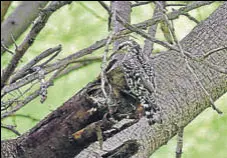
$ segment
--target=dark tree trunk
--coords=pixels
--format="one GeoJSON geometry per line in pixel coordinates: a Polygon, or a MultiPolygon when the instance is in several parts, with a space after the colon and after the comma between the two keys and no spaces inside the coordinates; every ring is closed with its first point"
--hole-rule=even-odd
{"type": "MultiPolygon", "coordinates": [[[[82,90],[76,94],[55,111],[50,114],[36,126],[31,130],[17,139],[2,141],[1,144],[2,148],[1,153],[1,157],[34,158],[63,158],[76,157],[80,158],[107,157],[115,155],[124,155],[124,157],[147,157],[162,145],[167,143],[177,132],[180,127],[184,127],[189,124],[192,120],[204,110],[210,106],[209,98],[204,93],[191,73],[187,68],[184,60],[180,53],[173,51],[166,51],[154,57],[154,63],[156,72],[157,92],[157,102],[163,112],[162,117],[164,121],[163,124],[156,124],[150,127],[144,118],[127,128],[122,128],[103,142],[103,150],[101,150],[95,134],[92,130],[92,126],[90,125],[91,130],[84,133],[87,135],[78,135],[77,140],[73,139],[72,134],[80,130],[93,122],[99,121],[102,126],[103,131],[110,128],[106,125],[105,121],[101,121],[103,114],[107,112],[107,108],[101,108],[88,97],[101,95],[99,79],[89,84],[82,90]]],[[[226,2],[216,10],[211,16],[201,23],[195,28],[180,42],[184,50],[189,52],[193,55],[197,56],[216,48],[227,45],[227,16],[226,14],[227,6],[226,2]]],[[[195,72],[206,89],[215,100],[227,92],[227,75],[210,68],[202,62],[197,62],[189,60],[189,64],[193,67],[195,72]]],[[[227,66],[227,50],[222,50],[211,55],[207,61],[211,64],[217,65],[222,68],[227,66]]]]}

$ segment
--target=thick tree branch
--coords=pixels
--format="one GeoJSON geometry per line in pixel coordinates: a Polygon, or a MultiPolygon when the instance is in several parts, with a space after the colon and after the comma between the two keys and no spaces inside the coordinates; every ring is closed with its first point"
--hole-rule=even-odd
{"type": "MultiPolygon", "coordinates": [[[[11,35],[11,33],[16,40],[32,23],[38,15],[38,14],[43,7],[49,2],[47,1],[22,1],[20,4],[7,19],[5,19],[1,26],[1,42],[7,47],[9,47],[12,43],[13,45],[13,39],[12,41],[11,35]]],[[[5,50],[1,48],[1,55],[4,51],[5,50]]]]}
{"type": "Polygon", "coordinates": [[[9,7],[11,3],[11,1],[1,1],[1,23],[4,19],[5,15],[6,14],[9,7]]]}
{"type": "MultiPolygon", "coordinates": [[[[124,29],[124,27],[121,23],[116,20],[118,14],[119,15],[123,18],[123,19],[129,23],[130,23],[131,19],[130,15],[131,13],[131,2],[127,1],[112,1],[111,4],[112,17],[111,22],[112,25],[111,25],[113,29],[113,33],[116,34],[120,32],[120,31],[124,29]]],[[[119,44],[120,43],[123,41],[127,40],[129,38],[125,37],[114,41],[113,50],[115,50],[119,44]]]]}
{"type": "MultiPolygon", "coordinates": [[[[163,115],[164,123],[160,125],[155,125],[150,128],[145,119],[141,119],[138,123],[120,132],[103,142],[103,150],[99,150],[97,142],[92,144],[75,157],[90,157],[99,155],[100,157],[117,148],[129,140],[137,140],[138,145],[140,143],[139,152],[132,157],[138,158],[136,157],[146,158],[162,145],[165,144],[178,132],[179,128],[185,127],[189,123],[206,108],[210,107],[209,98],[205,96],[203,92],[194,81],[194,78],[186,66],[183,58],[179,56],[177,52],[170,51],[162,53],[154,57],[157,77],[157,95],[158,103],[163,111],[165,111],[163,115]]],[[[227,3],[225,3],[205,21],[204,21],[198,26],[186,37],[180,42],[184,50],[192,52],[195,55],[202,55],[204,50],[207,50],[208,52],[216,47],[227,44],[227,38],[225,30],[227,24],[225,12],[227,8],[227,3]],[[207,40],[206,35],[210,35],[207,40]],[[215,26],[211,24],[216,24],[215,26]],[[217,37],[219,37],[217,42],[217,37]]],[[[206,67],[201,63],[190,61],[195,71],[205,86],[213,98],[217,99],[223,94],[227,92],[227,75],[221,74],[206,67]]],[[[223,50],[213,54],[212,60],[208,60],[212,63],[217,62],[224,67],[227,59],[226,52],[223,50]]]]}

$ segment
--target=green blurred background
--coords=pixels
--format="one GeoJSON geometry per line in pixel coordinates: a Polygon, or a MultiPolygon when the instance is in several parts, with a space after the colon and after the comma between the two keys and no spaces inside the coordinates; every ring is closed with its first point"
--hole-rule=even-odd
{"type": "MultiPolygon", "coordinates": [[[[33,45],[24,56],[21,66],[37,55],[41,52],[62,43],[63,49],[57,58],[60,59],[88,46],[98,40],[102,39],[107,36],[108,32],[107,30],[108,16],[107,12],[100,6],[98,2],[73,2],[71,5],[65,6],[53,14],[50,18],[46,26],[36,39],[33,45]]],[[[211,158],[227,158],[227,117],[225,113],[227,112],[227,92],[216,103],[224,113],[224,115],[220,116],[210,108],[206,110],[201,114],[185,128],[183,155],[183,158],[198,158],[202,157],[211,158]]],[[[100,72],[100,62],[96,62],[78,70],[72,72],[56,80],[53,86],[48,89],[48,99],[41,105],[39,97],[34,100],[17,112],[17,115],[4,119],[2,122],[9,125],[16,125],[19,132],[23,133],[27,131],[35,125],[49,113],[54,110],[67,100],[88,83],[96,78],[100,72]],[[34,119],[23,118],[20,114],[32,116],[34,119]]],[[[144,6],[138,7],[132,9],[132,23],[137,23],[145,20],[151,18],[154,7],[152,3],[144,6]]],[[[178,39],[183,38],[197,25],[183,16],[179,16],[181,17],[173,22],[175,26],[178,39]]],[[[176,139],[175,137],[153,154],[152,158],[174,157],[176,144],[176,139]]],[[[190,14],[200,21],[206,19],[220,4],[220,2],[216,2],[211,5],[202,7],[196,10],[190,12],[190,14]]],[[[17,136],[11,132],[1,128],[1,139],[15,138],[17,136]]],[[[11,57],[9,54],[5,54],[1,59],[1,66],[5,66],[11,57]]],[[[166,49],[155,44],[155,53],[166,49]]],[[[162,32],[158,30],[156,38],[164,40],[162,32]]],[[[13,2],[8,14],[18,5],[18,2],[13,2]]],[[[92,56],[102,55],[103,49],[95,52],[92,56]]],[[[139,42],[143,43],[143,40],[135,34],[139,42]]],[[[16,41],[19,43],[27,32],[25,32],[21,38],[16,41]]],[[[168,11],[172,11],[170,7],[168,11]]],[[[176,9],[180,7],[173,7],[176,9]]]]}

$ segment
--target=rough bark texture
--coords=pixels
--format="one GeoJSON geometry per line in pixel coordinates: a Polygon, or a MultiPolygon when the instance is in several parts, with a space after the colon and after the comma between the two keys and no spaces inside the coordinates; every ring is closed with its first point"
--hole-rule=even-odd
{"type": "MultiPolygon", "coordinates": [[[[111,25],[113,29],[113,32],[116,33],[123,29],[124,29],[124,27],[121,23],[116,20],[116,14],[121,15],[122,18],[129,23],[130,23],[131,19],[130,21],[131,6],[131,2],[129,1],[112,1],[111,4],[111,10],[112,14],[111,25]]],[[[118,45],[123,41],[129,39],[126,37],[120,39],[115,41],[114,44],[114,51],[118,45]]]]}
{"type": "Polygon", "coordinates": [[[6,158],[10,157],[33,158],[46,158],[44,157],[53,158],[59,157],[63,158],[67,158],[72,157],[82,149],[86,143],[84,142],[75,142],[72,137],[73,133],[85,127],[87,124],[102,118],[102,113],[95,112],[91,113],[86,112],[92,107],[95,107],[94,103],[88,100],[85,96],[75,95],[62,106],[48,116],[26,134],[17,139],[9,141],[2,141],[1,143],[2,147],[1,156],[6,158]],[[16,153],[16,157],[12,155],[16,153]]]}
{"type": "MultiPolygon", "coordinates": [[[[72,140],[72,134],[84,128],[92,122],[100,120],[106,111],[106,107],[99,108],[93,100],[89,99],[90,95],[97,96],[101,93],[99,81],[91,83],[66,102],[59,108],[48,116],[35,127],[27,133],[17,139],[2,141],[1,157],[5,157],[30,158],[28,157],[39,158],[45,157],[52,158],[67,158],[75,156],[80,158],[109,157],[114,157],[121,156],[125,157],[146,158],[162,145],[167,143],[177,132],[178,128],[186,126],[198,115],[209,106],[209,99],[200,88],[190,72],[186,67],[183,57],[178,53],[174,51],[166,51],[154,57],[154,64],[156,69],[157,95],[157,102],[163,112],[163,124],[156,124],[150,127],[143,117],[139,122],[129,127],[115,133],[103,142],[103,150],[101,150],[98,142],[93,143],[96,139],[95,134],[83,135],[76,140],[72,140]]],[[[205,52],[227,44],[227,17],[226,13],[227,7],[226,1],[222,6],[217,9],[209,18],[202,22],[186,37],[181,42],[183,49],[190,52],[194,55],[201,55],[205,52]]],[[[227,91],[227,75],[219,73],[212,69],[208,68],[201,63],[190,61],[190,65],[192,65],[204,86],[214,99],[217,99],[227,91]]],[[[223,50],[214,54],[209,58],[209,62],[222,67],[226,67],[227,63],[227,50],[223,50]]]]}
{"type": "MultiPolygon", "coordinates": [[[[151,56],[151,54],[153,51],[154,43],[150,41],[147,38],[144,42],[144,46],[143,53],[144,53],[149,56],[151,56]]],[[[164,1],[159,1],[160,5],[159,7],[156,3],[153,15],[153,18],[159,16],[163,15],[161,13],[161,9],[163,9],[165,5],[166,2],[164,1]],[[161,7],[163,8],[158,8],[161,7]]],[[[156,25],[152,25],[150,28],[149,26],[148,33],[149,34],[153,37],[155,37],[157,30],[158,24],[154,24],[156,25]]]]}
{"type": "Polygon", "coordinates": [[[1,40],[5,46],[10,46],[13,42],[11,35],[11,33],[16,40],[27,28],[28,28],[38,15],[38,14],[43,7],[49,2],[47,1],[23,1],[25,2],[21,2],[21,3],[9,17],[4,21],[3,22],[1,26],[1,40]]]}
{"type": "MultiPolygon", "coordinates": [[[[97,142],[92,144],[75,157],[100,157],[106,154],[106,151],[112,151],[129,140],[137,140],[137,143],[140,144],[138,152],[131,157],[140,158],[146,158],[162,145],[167,143],[177,132],[179,127],[184,127],[190,123],[195,117],[208,107],[210,107],[209,99],[197,84],[195,79],[186,66],[185,62],[179,53],[172,51],[167,51],[160,54],[154,58],[155,62],[157,87],[157,101],[163,112],[164,123],[160,125],[157,124],[151,127],[148,124],[143,118],[137,123],[130,127],[118,133],[104,142],[103,146],[103,150],[100,150],[97,142]]],[[[227,45],[227,17],[226,13],[227,7],[226,1],[222,6],[217,9],[209,18],[202,22],[195,28],[194,28],[190,34],[181,41],[184,50],[191,52],[194,55],[201,55],[205,52],[221,46],[227,45]]],[[[219,73],[204,66],[203,64],[195,62],[190,62],[202,83],[214,99],[217,99],[227,91],[227,75],[219,73]]],[[[226,67],[227,57],[227,50],[223,50],[213,55],[208,61],[214,64],[217,64],[222,67],[226,67]]]]}

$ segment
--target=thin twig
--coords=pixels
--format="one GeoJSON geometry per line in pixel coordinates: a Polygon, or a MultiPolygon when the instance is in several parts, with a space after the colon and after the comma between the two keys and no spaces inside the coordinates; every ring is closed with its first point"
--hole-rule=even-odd
{"type": "MultiPolygon", "coordinates": [[[[77,69],[92,63],[95,62],[101,61],[100,57],[90,57],[92,58],[87,58],[74,60],[68,61],[61,61],[63,60],[58,61],[55,63],[48,65],[44,66],[45,75],[50,73],[67,65],[74,63],[82,62],[82,64],[80,64],[77,66],[75,66],[76,68],[77,69]]],[[[35,73],[31,73],[33,74],[28,75],[23,78],[22,78],[18,81],[6,86],[2,89],[1,96],[1,97],[5,95],[5,94],[17,89],[28,84],[33,81],[37,79],[38,79],[38,75],[35,73]]],[[[61,74],[63,75],[62,72],[61,74]]],[[[70,69],[69,71],[71,71],[70,69]]]]}
{"type": "MultiPolygon", "coordinates": [[[[186,56],[185,60],[187,67],[193,75],[194,76],[196,80],[199,85],[199,86],[204,92],[208,97],[210,101],[211,105],[211,106],[218,114],[222,114],[222,111],[221,111],[215,106],[214,101],[203,85],[200,81],[200,80],[197,75],[196,75],[194,71],[189,64],[188,59],[187,61],[187,57],[186,56]]],[[[179,46],[183,54],[183,50],[179,44],[179,46]]]]}
{"type": "MultiPolygon", "coordinates": [[[[4,103],[1,107],[1,111],[2,111],[6,110],[10,107],[15,103],[19,103],[19,101],[20,103],[19,98],[23,97],[26,93],[30,91],[35,84],[39,82],[34,82],[36,83],[32,83],[30,87],[29,87],[23,92],[21,92],[18,88],[18,90],[20,93],[20,95],[16,97],[15,96],[12,96],[16,98],[12,99],[10,99],[6,102],[2,102],[4,103]]],[[[0,96],[2,97],[5,95],[0,96]]],[[[10,94],[12,93],[7,93],[10,94]]]]}
{"type": "MultiPolygon", "coordinates": [[[[93,56],[89,57],[85,57],[80,59],[75,60],[74,63],[78,63],[89,62],[95,62],[102,61],[102,56],[93,56]]],[[[107,59],[109,58],[108,56],[107,59]]]]}
{"type": "Polygon", "coordinates": [[[14,133],[18,136],[22,135],[15,129],[15,126],[9,125],[5,125],[1,124],[1,128],[4,128],[8,130],[13,132],[14,133]]]}
{"type": "Polygon", "coordinates": [[[39,65],[42,67],[43,67],[51,61],[59,54],[61,50],[57,50],[55,54],[54,52],[54,55],[49,58],[48,60],[41,64],[39,65]]]}
{"type": "Polygon", "coordinates": [[[11,117],[20,117],[29,119],[36,122],[40,121],[40,119],[38,119],[32,116],[23,114],[13,114],[15,115],[11,115],[11,117]]]}
{"type": "Polygon", "coordinates": [[[215,53],[222,50],[227,50],[227,47],[225,46],[221,47],[219,47],[211,50],[207,52],[205,52],[205,54],[198,56],[193,56],[192,54],[188,52],[184,52],[185,56],[186,56],[191,59],[195,61],[200,62],[205,61],[206,57],[207,58],[214,53],[215,53]]]}
{"type": "Polygon", "coordinates": [[[227,74],[227,68],[220,67],[209,62],[205,60],[207,58],[214,53],[215,53],[222,50],[227,50],[227,47],[225,46],[223,47],[216,48],[207,52],[203,55],[198,57],[193,56],[189,53],[187,52],[183,52],[185,53],[185,57],[186,56],[192,60],[196,61],[197,62],[201,62],[211,68],[217,71],[218,72],[225,74],[227,74]]]}
{"type": "Polygon", "coordinates": [[[100,15],[96,13],[96,11],[86,6],[83,2],[84,1],[80,1],[76,2],[78,3],[85,9],[89,12],[90,12],[92,16],[94,16],[99,19],[103,21],[106,21],[106,19],[101,16],[100,15]]]}
{"type": "Polygon", "coordinates": [[[182,127],[180,127],[177,135],[177,141],[176,154],[176,158],[181,158],[182,154],[183,144],[183,140],[184,128],[182,127]]]}
{"type": "Polygon", "coordinates": [[[134,7],[138,7],[139,6],[148,4],[152,2],[153,1],[148,1],[144,2],[139,2],[131,5],[132,9],[134,7]]]}
{"type": "Polygon", "coordinates": [[[59,74],[67,67],[65,66],[63,66],[63,67],[57,70],[56,69],[56,73],[55,71],[54,73],[50,78],[48,81],[48,83],[53,84],[54,79],[56,79],[59,74]]]}
{"type": "MultiPolygon", "coordinates": [[[[186,12],[188,12],[192,10],[196,9],[202,6],[209,5],[215,1],[197,1],[195,2],[189,3],[187,6],[179,8],[180,9],[170,12],[172,13],[167,14],[168,19],[171,20],[177,19],[179,16],[186,12]]],[[[141,23],[140,23],[133,25],[137,28],[145,29],[149,26],[153,25],[158,22],[162,20],[163,20],[163,16],[160,16],[156,17],[157,18],[147,20],[141,23]]],[[[122,30],[123,32],[120,34],[126,34],[131,31],[128,31],[122,30]]]]}
{"type": "Polygon", "coordinates": [[[72,71],[74,71],[81,68],[93,63],[97,62],[101,62],[102,61],[102,57],[87,57],[89,58],[79,59],[75,61],[76,64],[65,68],[57,77],[58,78],[63,76],[71,72],[72,71]]]}
{"type": "Polygon", "coordinates": [[[103,57],[101,69],[101,88],[105,98],[108,98],[107,94],[105,90],[105,84],[107,80],[105,72],[106,70],[107,57],[109,50],[109,46],[113,36],[112,32],[111,32],[107,41],[106,44],[105,50],[103,54],[103,57]]]}
{"type": "Polygon", "coordinates": [[[5,102],[6,101],[1,101],[1,111],[5,111],[6,110],[14,104],[12,103],[20,102],[15,98],[13,99],[9,99],[5,102]]]}
{"type": "MultiPolygon", "coordinates": [[[[174,31],[174,27],[172,27],[166,14],[166,10],[165,12],[164,8],[162,8],[160,7],[160,8],[163,18],[164,21],[167,26],[168,31],[170,35],[171,37],[172,35],[172,39],[173,39],[175,43],[177,43],[177,39],[175,34],[174,33],[175,29],[174,31]]],[[[155,3],[158,5],[161,6],[160,2],[156,1],[155,3]]]]}
{"type": "Polygon", "coordinates": [[[98,1],[102,7],[106,10],[109,16],[108,17],[108,31],[112,30],[111,29],[111,20],[112,14],[110,8],[105,4],[106,3],[102,1],[98,1]]]}
{"type": "MultiPolygon", "coordinates": [[[[57,50],[57,52],[61,51],[61,45],[58,46],[53,48],[50,48],[46,50],[39,55],[37,56],[33,59],[20,69],[19,70],[15,72],[15,76],[14,74],[10,80],[10,83],[14,83],[17,80],[23,77],[24,76],[25,76],[30,72],[26,71],[32,68],[32,66],[33,66],[43,59],[56,52],[57,50]]],[[[44,65],[43,63],[42,66],[44,65]]],[[[47,63],[46,61],[45,63],[47,63]]]]}
{"type": "Polygon", "coordinates": [[[15,53],[9,49],[1,42],[1,46],[3,49],[5,51],[11,54],[12,55],[16,54],[15,53]]]}
{"type": "Polygon", "coordinates": [[[166,7],[170,7],[179,6],[187,6],[187,4],[166,4],[166,7]]]}
{"type": "Polygon", "coordinates": [[[123,20],[121,16],[117,15],[118,19],[119,22],[123,24],[122,25],[126,26],[124,27],[126,28],[133,32],[134,32],[151,41],[158,44],[163,46],[169,49],[174,50],[178,52],[179,52],[179,49],[176,47],[172,45],[167,42],[161,41],[152,37],[148,34],[140,29],[135,27],[136,26],[131,25],[123,20]]]}
{"type": "Polygon", "coordinates": [[[227,46],[223,46],[223,47],[216,48],[211,50],[210,51],[205,53],[202,57],[204,59],[205,59],[214,53],[218,52],[216,51],[227,50],[227,46]]]}
{"type": "Polygon", "coordinates": [[[107,11],[110,16],[111,13],[110,9],[106,4],[106,3],[102,1],[98,1],[103,8],[107,11]]]}
{"type": "Polygon", "coordinates": [[[91,63],[89,62],[90,63],[86,62],[85,62],[83,63],[76,63],[75,65],[68,67],[67,67],[58,74],[56,78],[59,78],[70,73],[71,72],[83,67],[84,67],[89,64],[91,63]]]}
{"type": "Polygon", "coordinates": [[[1,119],[3,119],[9,116],[14,114],[14,113],[20,109],[25,105],[34,99],[38,96],[39,96],[39,90],[37,90],[34,92],[26,98],[24,98],[26,99],[22,101],[15,106],[11,108],[13,109],[10,109],[10,110],[6,112],[1,115],[1,119]]]}
{"type": "MultiPolygon", "coordinates": [[[[22,101],[19,102],[21,103],[19,103],[11,109],[10,110],[6,112],[1,115],[1,119],[3,119],[14,114],[14,113],[20,109],[25,105],[29,103],[29,102],[33,100],[37,97],[38,97],[40,93],[40,89],[37,90],[31,94],[22,101]]],[[[56,71],[50,78],[46,83],[47,89],[48,87],[53,85],[53,80],[56,79],[56,78],[58,75],[65,67],[62,67],[62,68],[56,71]]]]}
{"type": "Polygon", "coordinates": [[[11,38],[15,47],[16,51],[18,48],[18,46],[14,37],[12,33],[10,34],[11,36],[11,38]]]}
{"type": "Polygon", "coordinates": [[[189,13],[183,13],[185,14],[181,14],[187,17],[189,19],[197,24],[199,24],[199,22],[196,18],[192,17],[189,13]]]}
{"type": "Polygon", "coordinates": [[[28,34],[23,41],[18,47],[15,52],[15,54],[10,61],[1,77],[1,89],[5,86],[7,82],[17,66],[19,61],[23,56],[27,50],[32,44],[35,39],[39,33],[44,27],[47,21],[52,14],[53,13],[58,9],[67,4],[71,3],[73,1],[52,1],[46,8],[41,11],[40,15],[35,22],[35,23],[28,34]]]}

